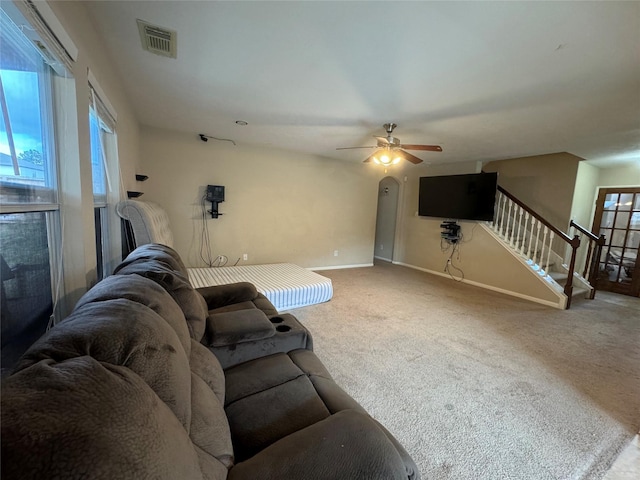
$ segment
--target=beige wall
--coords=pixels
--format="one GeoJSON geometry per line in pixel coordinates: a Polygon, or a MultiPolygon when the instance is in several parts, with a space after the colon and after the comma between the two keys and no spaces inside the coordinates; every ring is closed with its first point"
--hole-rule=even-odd
{"type": "Polygon", "coordinates": [[[200,201],[206,184],[225,185],[225,202],[220,204],[219,211],[225,214],[217,219],[208,218],[206,222],[213,256],[226,255],[231,265],[248,253],[248,261],[239,264],[259,264],[289,261],[305,267],[323,267],[372,264],[373,255],[378,181],[383,176],[380,169],[359,162],[351,164],[319,157],[282,151],[271,148],[249,147],[211,140],[205,144],[194,135],[144,127],[141,136],[142,172],[150,177],[142,186],[146,194],[141,199],[158,203],[168,212],[175,240],[175,247],[189,266],[204,266],[199,257],[202,224],[200,201]]]}
{"type": "Polygon", "coordinates": [[[521,200],[559,229],[566,232],[570,220],[575,184],[580,158],[566,152],[489,162],[483,167],[486,172],[499,172],[498,184],[521,200]]]}
{"type": "MultiPolygon", "coordinates": [[[[439,258],[435,250],[439,253],[439,240],[441,219],[433,219],[418,216],[419,177],[424,176],[432,176],[477,173],[477,166],[475,162],[463,162],[447,165],[430,165],[407,166],[399,171],[396,178],[400,178],[404,188],[401,189],[401,214],[398,220],[400,230],[395,247],[394,260],[428,269],[434,269],[438,263],[439,258]],[[426,237],[432,237],[437,236],[437,244],[424,243],[426,237]]],[[[442,267],[438,265],[436,269],[438,270],[442,267]]]]}
{"type": "MultiPolygon", "coordinates": [[[[463,271],[465,281],[484,286],[488,288],[513,294],[518,296],[537,299],[545,304],[558,304],[558,296],[536,278],[536,274],[518,260],[479,224],[475,222],[460,221],[463,235],[463,242],[460,246],[460,254],[453,257],[453,263],[463,271]]],[[[396,244],[395,261],[438,274],[443,274],[451,250],[443,252],[441,247],[440,226],[442,219],[417,216],[418,203],[419,177],[473,173],[478,173],[480,166],[475,162],[464,162],[448,165],[419,166],[405,169],[397,175],[404,180],[401,199],[403,205],[400,223],[400,242],[396,244]]],[[[459,277],[460,273],[452,268],[453,274],[459,277]]]]}

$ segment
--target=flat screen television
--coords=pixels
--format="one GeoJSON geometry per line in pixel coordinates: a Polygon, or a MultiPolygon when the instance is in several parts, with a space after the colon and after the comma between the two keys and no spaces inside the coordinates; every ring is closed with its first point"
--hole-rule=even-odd
{"type": "Polygon", "coordinates": [[[493,221],[495,199],[497,187],[497,173],[470,174],[426,177],[420,177],[419,194],[419,204],[418,215],[423,216],[460,220],[493,221]]]}

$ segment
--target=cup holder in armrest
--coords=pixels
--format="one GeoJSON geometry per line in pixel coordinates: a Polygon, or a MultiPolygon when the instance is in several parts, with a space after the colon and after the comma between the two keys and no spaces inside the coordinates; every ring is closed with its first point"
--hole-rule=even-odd
{"type": "Polygon", "coordinates": [[[279,316],[275,316],[271,318],[270,317],[270,321],[275,324],[278,324],[283,322],[285,320],[281,317],[279,316]]]}
{"type": "Polygon", "coordinates": [[[287,332],[291,330],[291,327],[283,324],[284,325],[278,325],[276,328],[277,331],[280,332],[287,332]]]}

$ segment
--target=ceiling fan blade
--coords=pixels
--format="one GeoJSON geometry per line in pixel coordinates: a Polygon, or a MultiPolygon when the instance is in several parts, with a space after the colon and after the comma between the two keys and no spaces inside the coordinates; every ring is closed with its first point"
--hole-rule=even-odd
{"type": "Polygon", "coordinates": [[[418,164],[423,162],[423,160],[409,153],[402,150],[401,149],[400,153],[402,157],[411,162],[414,164],[418,164]]]}
{"type": "Polygon", "coordinates": [[[429,151],[442,152],[442,147],[441,147],[437,145],[407,145],[403,144],[399,147],[410,150],[418,150],[429,151]]]}
{"type": "Polygon", "coordinates": [[[373,138],[377,139],[378,142],[384,144],[382,145],[387,145],[389,144],[389,140],[385,137],[375,136],[373,138]]]}
{"type": "Polygon", "coordinates": [[[356,149],[369,148],[378,148],[375,146],[363,146],[359,147],[344,147],[336,148],[336,150],[356,149]]]}

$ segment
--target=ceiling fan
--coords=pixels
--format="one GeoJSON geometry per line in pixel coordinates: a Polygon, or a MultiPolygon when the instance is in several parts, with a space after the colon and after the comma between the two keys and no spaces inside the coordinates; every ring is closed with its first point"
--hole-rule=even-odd
{"type": "Polygon", "coordinates": [[[415,164],[423,163],[423,160],[405,151],[406,150],[417,150],[438,152],[442,152],[442,148],[437,145],[415,145],[401,144],[399,139],[392,136],[392,132],[398,126],[394,123],[387,123],[383,125],[387,133],[387,137],[374,136],[377,140],[377,146],[353,147],[345,147],[337,148],[336,150],[367,148],[375,148],[379,149],[363,161],[366,162],[373,162],[384,165],[390,165],[399,163],[403,158],[415,164]]]}

